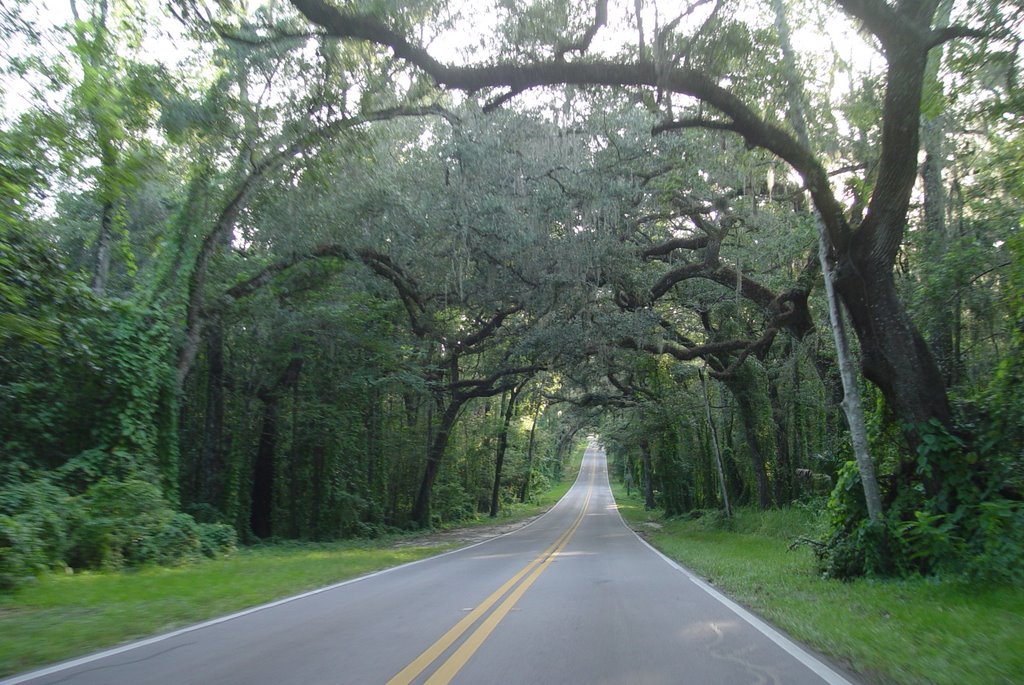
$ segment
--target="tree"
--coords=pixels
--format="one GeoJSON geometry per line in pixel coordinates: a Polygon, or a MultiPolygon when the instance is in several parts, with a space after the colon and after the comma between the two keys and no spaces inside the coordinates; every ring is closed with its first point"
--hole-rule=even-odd
{"type": "Polygon", "coordinates": [[[833,189],[824,163],[787,131],[762,116],[712,73],[699,68],[670,66],[672,62],[639,59],[630,63],[590,59],[566,60],[564,51],[552,58],[529,61],[503,60],[489,66],[446,66],[377,16],[340,10],[321,0],[293,0],[293,5],[329,37],[365,41],[391,50],[395,57],[419,68],[441,86],[473,92],[504,87],[514,94],[536,87],[558,84],[656,89],[688,96],[718,111],[719,117],[707,116],[698,109],[671,124],[676,127],[702,127],[735,132],[750,145],[768,150],[800,174],[823,221],[837,268],[836,288],[847,308],[861,346],[864,375],[877,385],[902,421],[908,426],[908,438],[916,445],[916,426],[935,418],[948,427],[953,421],[941,374],[926,344],[911,321],[898,292],[892,270],[907,228],[907,214],[916,172],[922,93],[929,51],[947,41],[975,33],[959,26],[932,29],[937,0],[891,6],[880,1],[840,0],[836,4],[877,39],[887,63],[882,111],[882,134],[877,150],[877,164],[863,219],[848,215],[833,189]]]}

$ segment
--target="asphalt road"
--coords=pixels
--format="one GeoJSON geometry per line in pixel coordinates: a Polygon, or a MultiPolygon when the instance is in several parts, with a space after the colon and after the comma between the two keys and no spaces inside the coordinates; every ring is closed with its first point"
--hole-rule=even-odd
{"type": "Polygon", "coordinates": [[[535,684],[706,685],[848,683],[846,678],[648,547],[622,524],[609,489],[603,451],[590,448],[574,487],[549,513],[518,531],[477,545],[106,652],[0,682],[79,685],[284,684],[535,684]]]}

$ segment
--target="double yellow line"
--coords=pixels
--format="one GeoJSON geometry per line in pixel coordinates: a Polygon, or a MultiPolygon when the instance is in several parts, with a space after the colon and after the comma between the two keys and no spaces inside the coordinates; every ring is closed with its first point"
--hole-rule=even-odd
{"type": "Polygon", "coordinates": [[[445,685],[451,681],[529,588],[567,545],[586,515],[593,488],[593,473],[582,509],[572,525],[548,548],[500,587],[387,683],[387,685],[408,685],[447,650],[504,596],[509,593],[504,600],[434,672],[426,681],[424,685],[445,685]]]}

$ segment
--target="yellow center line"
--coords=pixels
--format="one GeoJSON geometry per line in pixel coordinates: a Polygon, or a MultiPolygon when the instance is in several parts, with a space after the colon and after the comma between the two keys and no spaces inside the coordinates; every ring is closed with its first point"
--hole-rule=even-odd
{"type": "MultiPolygon", "coordinates": [[[[525,583],[521,593],[518,589],[510,598],[517,600],[566,545],[582,521],[591,497],[594,477],[592,471],[587,495],[582,510],[573,525],[539,555],[500,587],[402,670],[387,682],[387,685],[408,685],[453,644],[482,616],[525,576],[531,572],[535,571],[525,583]],[[535,570],[539,565],[544,565],[539,570],[535,570]]],[[[464,650],[462,647],[443,664],[442,668],[448,665],[456,655],[464,650]]],[[[480,645],[478,644],[465,657],[464,663],[480,645]]],[[[512,608],[510,604],[501,615],[502,618],[512,608]]],[[[448,676],[451,680],[458,668],[448,676]]],[[[495,612],[500,612],[508,600],[495,612]]],[[[484,637],[493,630],[493,625],[487,632],[484,637]]],[[[435,674],[429,682],[434,683],[435,674]]]]}
{"type": "Polygon", "coordinates": [[[498,625],[511,610],[522,596],[568,544],[573,535],[582,522],[592,494],[589,490],[583,508],[573,525],[561,539],[558,546],[533,572],[530,576],[511,593],[497,609],[486,618],[483,622],[433,674],[423,685],[447,685],[475,653],[498,625]]]}

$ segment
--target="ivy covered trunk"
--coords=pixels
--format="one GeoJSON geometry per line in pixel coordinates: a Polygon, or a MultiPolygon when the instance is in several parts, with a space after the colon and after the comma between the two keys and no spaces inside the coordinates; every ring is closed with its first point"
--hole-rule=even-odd
{"type": "Polygon", "coordinates": [[[767,427],[764,425],[768,419],[768,409],[764,392],[750,367],[751,362],[747,362],[732,376],[725,379],[724,383],[734,397],[741,422],[745,441],[749,452],[757,490],[758,506],[762,509],[769,509],[772,504],[772,495],[767,466],[767,455],[771,453],[771,448],[766,442],[767,427]]]}
{"type": "Polygon", "coordinates": [[[224,334],[222,322],[218,319],[209,328],[207,334],[207,367],[206,410],[204,420],[203,441],[199,472],[199,495],[200,501],[209,505],[218,511],[222,510],[225,472],[224,428],[225,408],[224,385],[225,370],[224,359],[224,334]]]}

